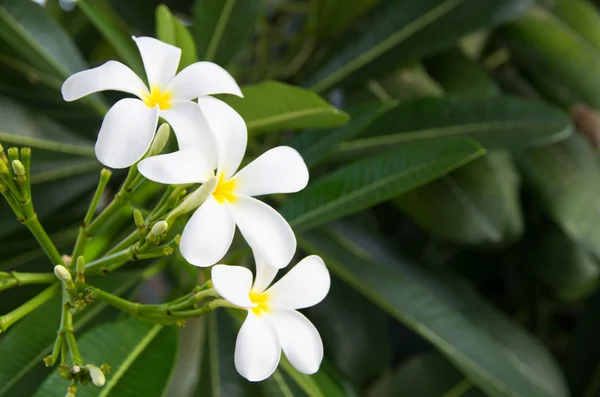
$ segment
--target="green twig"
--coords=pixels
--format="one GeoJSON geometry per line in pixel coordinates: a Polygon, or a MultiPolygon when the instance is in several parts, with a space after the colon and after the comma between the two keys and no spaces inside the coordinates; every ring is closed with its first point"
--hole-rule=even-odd
{"type": "Polygon", "coordinates": [[[46,289],[28,301],[12,311],[0,317],[0,333],[4,332],[12,325],[33,311],[52,298],[59,290],[60,283],[56,283],[46,289]]]}
{"type": "Polygon", "coordinates": [[[24,220],[22,222],[31,232],[37,240],[40,245],[46,254],[54,265],[63,264],[61,256],[54,244],[42,226],[36,214],[35,213],[24,220]]]}
{"type": "Polygon", "coordinates": [[[12,272],[8,273],[0,272],[0,291],[8,289],[17,286],[36,284],[45,284],[52,283],[57,280],[53,273],[26,273],[12,272]]]}

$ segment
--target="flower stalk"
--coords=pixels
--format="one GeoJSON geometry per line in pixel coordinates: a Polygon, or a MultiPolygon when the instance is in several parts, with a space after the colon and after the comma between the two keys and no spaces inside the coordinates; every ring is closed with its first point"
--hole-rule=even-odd
{"type": "Polygon", "coordinates": [[[0,334],[4,332],[12,325],[42,305],[53,297],[59,290],[60,283],[55,283],[22,305],[10,312],[0,317],[0,334]]]}

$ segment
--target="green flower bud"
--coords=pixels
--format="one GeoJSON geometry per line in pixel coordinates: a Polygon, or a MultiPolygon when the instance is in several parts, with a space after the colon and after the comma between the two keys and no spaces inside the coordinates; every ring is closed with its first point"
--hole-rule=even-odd
{"type": "Polygon", "coordinates": [[[89,364],[85,366],[86,368],[89,372],[92,382],[95,386],[100,387],[104,385],[105,383],[105,376],[102,370],[94,365],[89,364]]]}
{"type": "Polygon", "coordinates": [[[137,209],[135,209],[133,213],[134,221],[138,229],[143,229],[145,225],[144,217],[143,216],[141,212],[137,209]]]}
{"type": "Polygon", "coordinates": [[[24,166],[21,161],[15,159],[12,163],[12,167],[14,174],[16,177],[17,183],[21,185],[25,183],[26,179],[26,171],[24,166]]]}
{"type": "Polygon", "coordinates": [[[54,268],[54,272],[57,278],[62,282],[66,284],[70,282],[72,282],[72,276],[68,269],[66,268],[62,265],[56,265],[54,268]]]}
{"type": "Polygon", "coordinates": [[[85,279],[84,275],[85,271],[85,260],[83,256],[79,256],[77,259],[76,267],[77,275],[76,282],[79,283],[85,283],[85,279]]]}
{"type": "Polygon", "coordinates": [[[158,221],[152,228],[150,232],[150,234],[157,236],[161,236],[167,232],[169,224],[165,221],[158,221]]]}
{"type": "Polygon", "coordinates": [[[12,147],[7,150],[8,156],[11,162],[15,160],[19,160],[19,152],[18,148],[14,147],[12,147]]]}
{"type": "Polygon", "coordinates": [[[101,370],[105,375],[110,373],[111,369],[111,366],[107,364],[102,364],[100,368],[101,370]]]}
{"type": "Polygon", "coordinates": [[[147,157],[154,156],[162,152],[168,141],[170,133],[170,126],[164,122],[158,129],[147,155],[147,157]]]}
{"type": "Polygon", "coordinates": [[[215,176],[206,182],[199,188],[191,194],[177,207],[167,216],[167,221],[172,223],[178,217],[184,214],[194,210],[204,203],[208,197],[212,194],[215,189],[217,185],[218,180],[215,176]]]}

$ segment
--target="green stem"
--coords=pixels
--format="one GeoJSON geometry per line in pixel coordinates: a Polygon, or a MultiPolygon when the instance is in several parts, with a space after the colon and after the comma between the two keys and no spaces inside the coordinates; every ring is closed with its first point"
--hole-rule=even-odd
{"type": "Polygon", "coordinates": [[[209,302],[204,306],[200,308],[191,310],[175,312],[174,311],[171,315],[175,317],[180,317],[184,318],[195,317],[200,316],[206,314],[219,307],[223,307],[234,308],[244,310],[244,309],[232,304],[224,299],[216,299],[209,302]]]}
{"type": "Polygon", "coordinates": [[[56,280],[56,276],[52,273],[23,273],[13,272],[7,273],[1,272],[0,274],[4,276],[2,281],[0,281],[0,291],[11,288],[17,286],[36,284],[43,284],[52,283],[56,280]]]}
{"type": "Polygon", "coordinates": [[[12,325],[36,309],[49,300],[58,292],[61,283],[56,283],[46,289],[28,301],[12,311],[0,317],[0,333],[4,332],[12,325]]]}
{"type": "Polygon", "coordinates": [[[49,237],[39,221],[38,216],[34,213],[22,222],[31,232],[37,240],[40,245],[46,254],[54,265],[64,264],[60,254],[52,241],[49,237]]]}
{"type": "Polygon", "coordinates": [[[93,217],[98,206],[99,202],[111,176],[111,172],[107,169],[103,169],[100,175],[100,179],[96,190],[84,219],[80,227],[72,255],[72,262],[76,261],[78,257],[82,255],[86,245],[89,240],[87,229],[93,219],[93,217]]]}
{"type": "Polygon", "coordinates": [[[9,205],[20,221],[24,219],[25,217],[22,211],[18,202],[11,193],[11,192],[7,190],[6,186],[0,183],[0,192],[4,197],[9,205]]]}
{"type": "MultiPolygon", "coordinates": [[[[71,358],[72,364],[81,365],[83,364],[74,333],[73,317],[68,308],[68,303],[71,296],[63,285],[62,292],[62,302],[63,300],[61,315],[61,324],[59,329],[57,338],[64,338],[64,343],[68,348],[71,358]]],[[[66,357],[62,357],[62,362],[66,361],[66,357]]]]}
{"type": "Polygon", "coordinates": [[[133,245],[137,242],[138,242],[138,230],[134,230],[133,232],[128,235],[125,239],[120,242],[108,251],[106,255],[110,255],[122,250],[123,250],[133,245]]]}
{"type": "Polygon", "coordinates": [[[136,259],[134,247],[128,247],[128,248],[106,256],[86,264],[85,269],[85,273],[90,275],[99,274],[107,274],[111,269],[115,270],[114,269],[136,259]]]}

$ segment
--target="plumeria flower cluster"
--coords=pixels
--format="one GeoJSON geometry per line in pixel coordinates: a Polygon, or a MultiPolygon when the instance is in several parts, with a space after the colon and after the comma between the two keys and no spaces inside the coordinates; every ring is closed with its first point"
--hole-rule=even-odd
{"type": "Polygon", "coordinates": [[[148,82],[148,86],[128,67],[118,62],[110,61],[99,67],[78,73],[66,80],[62,88],[64,98],[69,101],[103,90],[119,90],[138,97],[119,100],[108,112],[103,121],[96,145],[97,158],[105,165],[114,168],[125,168],[137,163],[138,171],[147,179],[160,183],[177,185],[201,183],[212,189],[185,226],[180,243],[181,255],[194,266],[207,267],[216,264],[225,256],[230,247],[237,227],[254,253],[256,265],[256,277],[245,267],[218,264],[212,268],[212,281],[215,289],[227,302],[249,312],[236,340],[235,364],[239,374],[252,381],[260,381],[271,375],[277,367],[282,349],[295,368],[304,373],[311,374],[317,371],[323,356],[323,346],[318,330],[297,310],[315,305],[325,298],[329,290],[330,278],[324,262],[317,256],[309,256],[301,261],[281,279],[270,287],[278,271],[289,264],[296,252],[296,239],[290,226],[277,211],[255,197],[269,194],[298,192],[307,185],[309,177],[307,166],[297,151],[287,146],[274,147],[238,171],[246,151],[248,135],[245,121],[232,107],[209,95],[224,93],[242,96],[237,83],[224,69],[210,62],[199,62],[191,65],[176,74],[181,54],[180,49],[149,37],[134,38],[141,54],[148,82]],[[159,117],[167,121],[174,130],[179,148],[176,152],[148,157],[140,161],[151,145],[159,117]]]}

